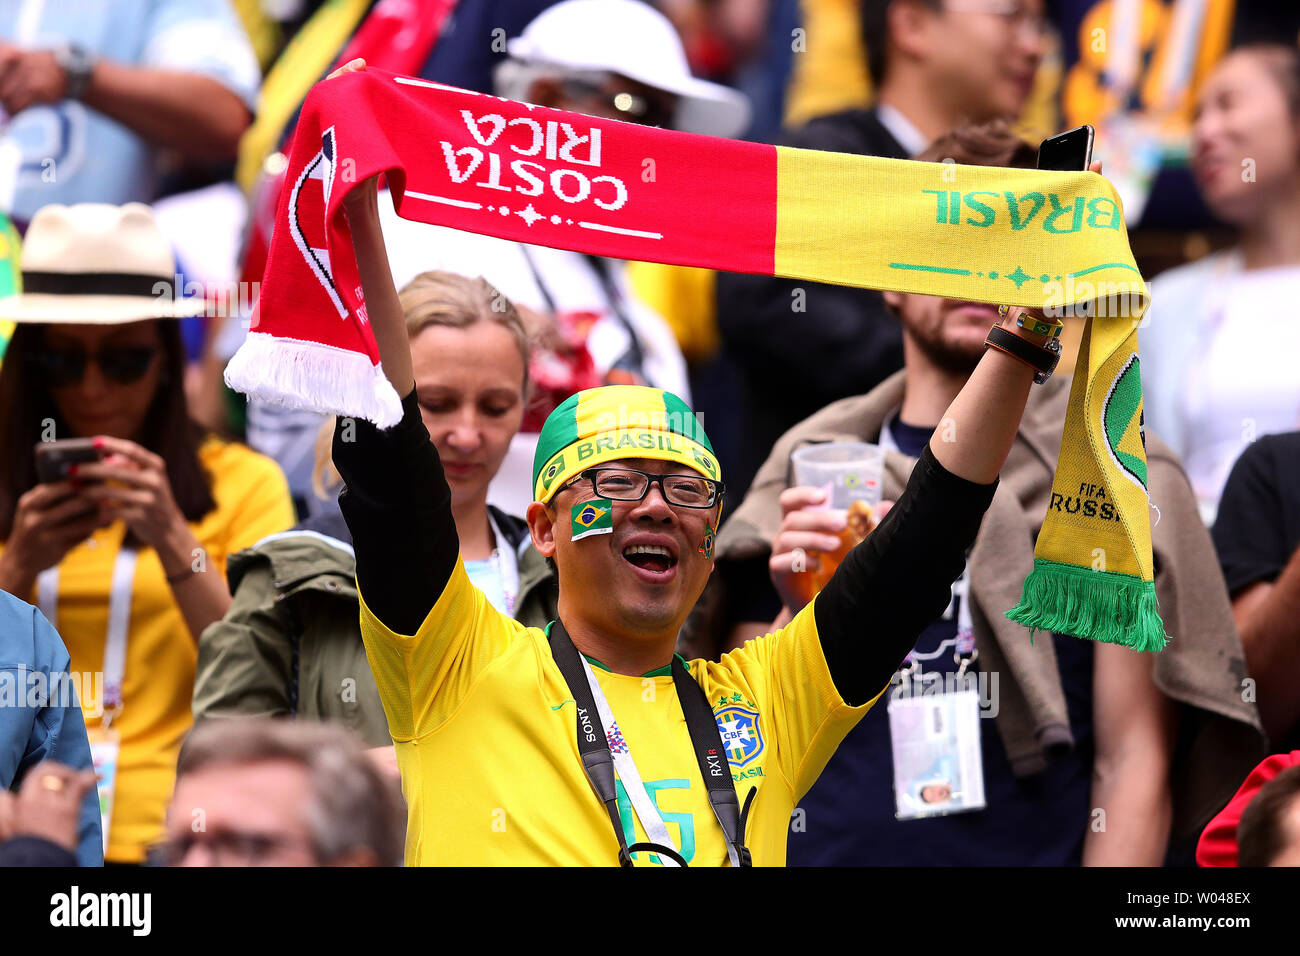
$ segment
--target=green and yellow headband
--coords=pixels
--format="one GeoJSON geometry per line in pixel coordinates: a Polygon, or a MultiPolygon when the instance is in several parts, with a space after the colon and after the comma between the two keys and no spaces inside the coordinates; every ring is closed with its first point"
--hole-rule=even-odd
{"type": "Polygon", "coordinates": [[[546,503],[567,481],[588,468],[618,459],[645,458],[675,462],[691,468],[709,479],[720,480],[720,469],[707,435],[695,414],[682,399],[668,391],[644,386],[615,385],[582,391],[566,399],[549,415],[541,431],[534,460],[533,476],[535,500],[546,503]]]}

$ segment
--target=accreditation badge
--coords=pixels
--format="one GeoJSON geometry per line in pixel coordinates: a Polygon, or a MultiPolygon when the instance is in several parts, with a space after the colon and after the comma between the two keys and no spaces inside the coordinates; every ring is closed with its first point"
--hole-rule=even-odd
{"type": "Polygon", "coordinates": [[[104,848],[106,853],[109,843],[109,833],[113,807],[113,802],[120,751],[120,735],[112,728],[95,728],[88,730],[93,765],[97,778],[97,784],[104,848]]]}
{"type": "Polygon", "coordinates": [[[889,701],[887,709],[889,719],[896,805],[896,820],[911,820],[982,809],[986,806],[985,801],[979,719],[980,701],[978,692],[973,688],[930,692],[929,687],[906,679],[889,701]]]}

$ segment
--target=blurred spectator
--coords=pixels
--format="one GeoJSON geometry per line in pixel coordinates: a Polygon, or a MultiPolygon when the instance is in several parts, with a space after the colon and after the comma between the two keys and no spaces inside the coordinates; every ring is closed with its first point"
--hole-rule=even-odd
{"type": "MultiPolygon", "coordinates": [[[[1204,81],[1228,47],[1235,9],[1248,0],[1060,0],[1052,5],[1052,16],[1060,30],[1065,73],[1059,86],[1064,129],[1090,123],[1097,130],[1096,156],[1105,163],[1106,175],[1120,196],[1130,231],[1140,223],[1144,229],[1181,230],[1210,227],[1212,218],[1197,197],[1187,166],[1187,147],[1196,101],[1204,81]]],[[[1153,233],[1134,246],[1155,250],[1167,264],[1184,260],[1181,237],[1153,233]]]]}
{"type": "Polygon", "coordinates": [[[283,478],[272,461],[204,433],[189,417],[183,393],[183,353],[175,317],[194,310],[193,302],[157,293],[171,287],[175,261],[149,210],[141,204],[43,207],[31,224],[21,252],[25,293],[0,300],[0,317],[19,322],[0,373],[0,589],[35,602],[65,638],[74,672],[104,672],[104,701],[81,702],[91,723],[92,735],[120,743],[106,856],[112,862],[140,862],[160,827],[173,780],[175,755],[192,718],[190,708],[198,635],[231,604],[224,575],[226,556],[292,524],[292,510],[283,478]],[[38,471],[36,447],[72,437],[86,440],[85,457],[51,473],[38,471]]]}
{"type": "MultiPolygon", "coordinates": [[[[519,313],[484,280],[426,272],[401,291],[424,422],[446,471],[461,551],[468,575],[497,609],[529,626],[543,627],[558,617],[556,583],[543,557],[534,550],[525,521],[487,505],[488,488],[521,421],[528,394],[528,344],[519,313]]],[[[362,642],[351,535],[340,513],[334,509],[231,558],[229,573],[233,602],[225,618],[209,627],[202,636],[194,695],[194,717],[294,715],[339,721],[358,733],[369,746],[391,746],[392,740],[362,642]]],[[[330,446],[317,444],[327,462],[330,446]]]]}
{"type": "Polygon", "coordinates": [[[817,117],[853,108],[864,108],[871,102],[871,82],[868,76],[866,55],[863,43],[861,14],[862,0],[801,0],[800,5],[800,28],[804,31],[799,56],[795,57],[786,95],[785,120],[787,125],[799,126],[817,117]]]}
{"type": "MultiPolygon", "coordinates": [[[[1017,117],[1031,91],[1047,28],[1040,0],[864,0],[862,20],[868,67],[877,91],[877,106],[825,116],[789,133],[783,141],[788,146],[898,158],[916,156],[938,135],[962,122],[1017,117]]],[[[717,279],[718,319],[725,351],[739,365],[746,418],[739,462],[728,468],[729,480],[741,493],[779,436],[796,423],[832,401],[870,389],[902,365],[900,332],[877,291],[772,277],[723,274],[717,279]]]]}
{"type": "Polygon", "coordinates": [[[1232,469],[1221,500],[1212,534],[1233,603],[1234,613],[1264,728],[1277,749],[1300,750],[1300,431],[1264,437],[1248,446],[1232,469]]]}
{"type": "Polygon", "coordinates": [[[495,68],[509,57],[506,40],[519,35],[532,21],[547,9],[556,5],[556,0],[455,0],[453,14],[448,20],[446,28],[418,73],[422,78],[461,88],[491,93],[494,83],[493,79],[495,68]]]}
{"type": "Polygon", "coordinates": [[[1296,799],[1300,786],[1300,751],[1269,755],[1253,769],[1224,809],[1206,827],[1197,845],[1196,862],[1203,867],[1228,866],[1300,865],[1300,804],[1296,799]],[[1264,802],[1255,810],[1256,796],[1264,798],[1264,802]],[[1275,789],[1271,783],[1281,781],[1275,789]]]}
{"type": "Polygon", "coordinates": [[[1279,866],[1300,867],[1300,767],[1293,766],[1262,786],[1259,792],[1243,812],[1238,830],[1238,866],[1279,866]]]}
{"type": "MultiPolygon", "coordinates": [[[[1255,710],[1240,695],[1241,654],[1213,549],[1177,461],[1155,437],[1147,435],[1152,499],[1160,502],[1163,518],[1153,526],[1157,592],[1165,625],[1175,639],[1158,657],[1060,634],[1031,643],[1025,630],[1002,615],[1017,602],[1048,501],[1069,390],[1069,382],[1059,376],[1033,391],[999,486],[946,612],[918,640],[907,685],[914,695],[936,693],[960,674],[977,674],[982,714],[979,729],[986,808],[919,820],[896,820],[888,708],[876,707],[852,730],[800,806],[806,816],[790,837],[791,864],[978,865],[1161,864],[1171,834],[1181,850],[1228,797],[1222,784],[1239,778],[1263,749],[1255,710]]],[[[895,499],[917,456],[984,352],[984,336],[999,316],[991,306],[888,292],[885,299],[903,326],[906,369],[870,392],[829,406],[784,435],[718,539],[718,570],[689,633],[716,633],[714,621],[739,620],[729,646],[770,629],[803,606],[791,567],[792,548],[826,549],[844,523],[830,511],[791,511],[787,488],[791,451],[819,441],[872,441],[888,448],[884,495],[895,499]]],[[[935,142],[920,159],[952,157],[962,164],[1032,166],[1036,151],[1000,125],[961,128],[935,142]]]]}
{"type": "Polygon", "coordinates": [[[800,34],[800,0],[654,0],[680,34],[688,61],[695,75],[732,86],[744,93],[752,104],[751,122],[741,138],[769,143],[780,131],[794,54],[808,48],[800,34]]]}
{"type": "Polygon", "coordinates": [[[0,789],[0,867],[21,866],[54,866],[99,865],[102,861],[102,847],[98,846],[98,826],[93,834],[87,834],[87,805],[98,819],[95,772],[87,767],[80,769],[48,760],[36,765],[22,782],[18,794],[0,789]],[[88,837],[96,837],[94,859],[88,861],[84,858],[88,837]]]}
{"type": "Polygon", "coordinates": [[[1278,45],[1240,48],[1221,62],[1202,88],[1194,131],[1193,170],[1203,197],[1217,216],[1239,229],[1235,247],[1162,274],[1152,284],[1153,306],[1140,331],[1146,421],[1167,439],[1184,463],[1206,523],[1211,523],[1228,473],[1243,448],[1260,435],[1297,428],[1300,399],[1300,378],[1295,373],[1295,357],[1300,354],[1300,323],[1286,320],[1269,323],[1267,348],[1257,348],[1259,316],[1276,315],[1278,304],[1298,298],[1300,289],[1300,49],[1278,45]]]}
{"type": "MultiPolygon", "coordinates": [[[[15,834],[5,832],[6,801],[26,780],[24,800],[41,795],[31,788],[40,787],[41,761],[58,761],[72,772],[92,770],[92,758],[76,688],[78,681],[69,671],[69,654],[56,631],[38,610],[7,593],[0,592],[0,841],[15,834]]],[[[100,810],[92,775],[90,788],[79,803],[66,841],[60,840],[81,866],[99,866],[103,861],[100,810]]]]}
{"type": "MultiPolygon", "coordinates": [[[[266,232],[250,239],[248,280],[260,279],[271,223],[259,221],[262,212],[274,213],[275,197],[282,185],[286,157],[276,151],[290,138],[300,107],[311,87],[328,72],[331,66],[359,57],[378,68],[404,74],[418,73],[440,40],[454,34],[458,18],[469,9],[484,5],[481,0],[377,0],[337,0],[319,5],[268,72],[258,98],[257,115],[240,145],[235,180],[253,198],[255,225],[266,232]]],[[[486,30],[476,38],[463,37],[457,45],[476,50],[502,47],[486,30]]],[[[468,87],[486,92],[489,87],[468,87]]]]}
{"type": "Polygon", "coordinates": [[[253,721],[211,721],[195,728],[182,745],[178,762],[176,788],[167,817],[167,839],[153,849],[156,863],[169,866],[396,866],[401,862],[406,812],[396,786],[370,761],[357,738],[338,726],[268,720],[253,721]]]}
{"type": "Polygon", "coordinates": [[[47,203],[150,201],[154,198],[158,183],[156,148],[168,148],[201,165],[232,161],[255,104],[260,73],[246,34],[227,0],[64,0],[58,3],[6,3],[0,10],[0,104],[11,119],[0,145],[0,206],[25,223],[47,203]]]}
{"type": "MultiPolygon", "coordinates": [[[[0,297],[12,295],[21,288],[20,256],[21,239],[9,218],[0,213],[0,297]]],[[[2,359],[13,329],[13,322],[0,321],[0,359],[2,359]]]]}

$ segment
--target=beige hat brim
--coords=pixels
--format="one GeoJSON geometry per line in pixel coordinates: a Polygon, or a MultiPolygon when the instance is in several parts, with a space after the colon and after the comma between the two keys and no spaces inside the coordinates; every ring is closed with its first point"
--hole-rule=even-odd
{"type": "Polygon", "coordinates": [[[162,318],[179,318],[203,315],[206,307],[205,301],[198,298],[169,299],[164,297],[107,295],[77,295],[42,293],[24,293],[0,298],[0,321],[12,321],[21,323],[120,324],[162,318]]]}

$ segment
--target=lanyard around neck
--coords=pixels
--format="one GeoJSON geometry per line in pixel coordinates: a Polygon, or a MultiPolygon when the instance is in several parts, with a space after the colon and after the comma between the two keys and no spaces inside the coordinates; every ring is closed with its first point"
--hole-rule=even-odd
{"type": "MultiPolygon", "coordinates": [[[[110,592],[103,666],[104,684],[104,725],[108,726],[120,711],[123,703],[122,691],[133,586],[138,554],[134,548],[124,545],[119,548],[114,561],[110,592]]],[[[38,606],[44,615],[57,630],[59,566],[55,565],[39,573],[37,577],[38,606]]]]}
{"type": "Polygon", "coordinates": [[[665,865],[677,867],[680,856],[656,806],[647,793],[643,780],[601,687],[590,665],[584,658],[580,660],[606,737],[616,773],[650,842],[669,848],[674,853],[664,856],[665,865]]]}
{"type": "MultiPolygon", "coordinates": [[[[614,762],[609,741],[598,715],[598,708],[582,666],[582,659],[562,623],[557,620],[547,630],[553,657],[575,701],[578,750],[590,783],[609,814],[619,846],[620,866],[632,867],[631,853],[646,849],[673,858],[684,867],[685,861],[670,846],[648,843],[627,844],[618,812],[614,762]]],[[[750,853],[743,843],[744,826],[756,789],[751,787],[742,812],[730,775],[720,734],[702,689],[675,656],[671,667],[674,684],[713,810],[726,840],[729,858],[734,866],[752,866],[750,853]]]]}

